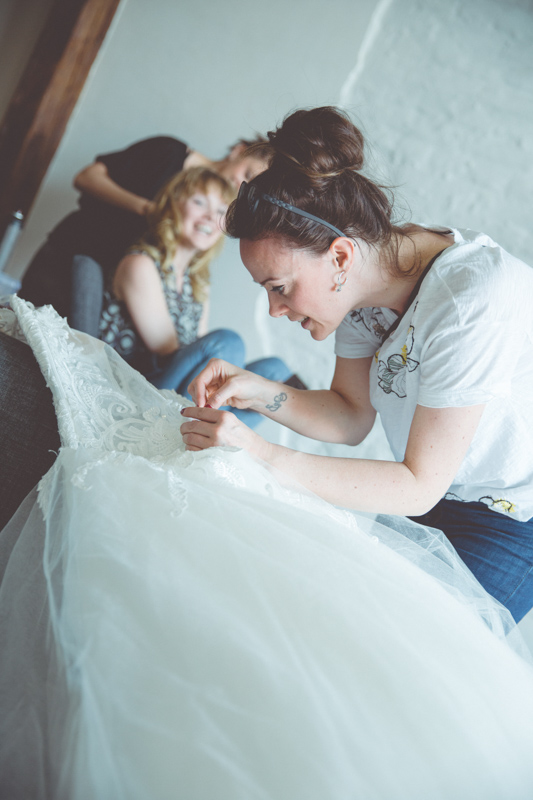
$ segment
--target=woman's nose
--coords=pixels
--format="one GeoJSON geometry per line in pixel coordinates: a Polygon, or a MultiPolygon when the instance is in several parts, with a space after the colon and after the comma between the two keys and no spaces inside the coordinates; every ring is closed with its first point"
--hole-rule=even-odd
{"type": "Polygon", "coordinates": [[[280,295],[274,292],[269,292],[269,312],[270,316],[275,317],[280,317],[287,314],[288,308],[280,295]]]}

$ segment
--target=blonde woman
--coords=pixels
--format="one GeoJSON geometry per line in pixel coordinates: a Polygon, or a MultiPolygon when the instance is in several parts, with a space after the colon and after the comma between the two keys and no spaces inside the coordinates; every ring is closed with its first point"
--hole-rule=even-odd
{"type": "Polygon", "coordinates": [[[58,223],[34,256],[24,275],[19,295],[37,305],[52,304],[59,314],[67,317],[72,325],[71,288],[73,258],[80,253],[93,259],[100,265],[106,280],[110,279],[120,258],[144,233],[148,216],[153,211],[155,197],[171,179],[183,170],[199,166],[210,168],[222,176],[237,189],[243,180],[249,180],[268,165],[269,148],[265,139],[259,135],[251,139],[240,139],[231,145],[223,158],[215,160],[207,157],[173,136],[157,136],[137,141],[125,149],[98,155],[95,161],[80,171],[74,178],[74,187],[79,193],[79,207],[58,223]],[[247,152],[253,144],[255,153],[251,155],[247,152]]]}
{"type": "MultiPolygon", "coordinates": [[[[200,166],[183,171],[169,181],[159,193],[148,219],[149,227],[142,239],[119,263],[110,290],[105,293],[100,325],[100,337],[159,388],[173,389],[187,397],[187,385],[213,357],[225,358],[244,365],[245,354],[243,341],[236,332],[224,328],[208,333],[209,295],[209,265],[223,247],[221,222],[235,193],[231,184],[215,171],[200,166]]],[[[272,380],[285,381],[290,375],[290,369],[278,358],[266,358],[248,365],[248,369],[272,380]]],[[[251,411],[238,412],[241,419],[252,425],[260,421],[261,416],[251,411]]]]}

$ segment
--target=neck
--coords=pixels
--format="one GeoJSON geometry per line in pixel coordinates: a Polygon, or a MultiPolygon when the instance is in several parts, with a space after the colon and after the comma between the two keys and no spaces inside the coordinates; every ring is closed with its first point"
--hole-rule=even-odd
{"type": "Polygon", "coordinates": [[[366,282],[368,287],[364,301],[359,307],[388,307],[400,315],[406,310],[411,295],[421,274],[435,256],[454,242],[452,238],[418,228],[414,228],[409,237],[398,234],[390,245],[377,251],[367,246],[361,269],[372,276],[370,280],[366,282]],[[397,269],[393,267],[396,260],[397,269]]]}
{"type": "Polygon", "coordinates": [[[187,268],[194,257],[197,254],[198,250],[194,248],[187,247],[183,245],[179,245],[177,250],[172,260],[172,265],[176,275],[180,275],[184,274],[187,268]]]}

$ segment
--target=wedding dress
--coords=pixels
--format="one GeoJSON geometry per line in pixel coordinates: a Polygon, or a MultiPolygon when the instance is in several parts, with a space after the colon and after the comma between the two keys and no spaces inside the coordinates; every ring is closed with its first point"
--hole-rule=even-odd
{"type": "Polygon", "coordinates": [[[53,394],[63,444],[55,464],[0,536],[6,569],[0,588],[0,797],[14,800],[400,800],[531,800],[533,793],[533,668],[508,613],[484,592],[439,533],[391,517],[383,524],[322,502],[233,447],[187,453],[180,437],[182,397],[152,387],[103,343],[70,330],[49,306],[38,310],[14,296],[11,310],[0,311],[0,328],[30,343],[53,394]]]}

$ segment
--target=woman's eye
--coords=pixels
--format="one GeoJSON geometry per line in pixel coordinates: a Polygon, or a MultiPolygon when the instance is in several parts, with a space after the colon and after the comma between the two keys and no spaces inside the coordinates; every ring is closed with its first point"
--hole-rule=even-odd
{"type": "Polygon", "coordinates": [[[284,293],[285,286],[281,285],[279,286],[273,286],[271,290],[273,292],[275,292],[281,295],[285,294],[284,293]]]}

